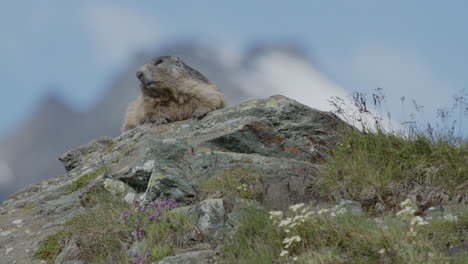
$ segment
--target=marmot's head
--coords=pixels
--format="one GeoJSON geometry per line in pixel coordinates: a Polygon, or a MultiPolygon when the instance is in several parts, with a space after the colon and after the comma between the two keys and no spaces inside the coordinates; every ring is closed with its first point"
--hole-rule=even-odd
{"type": "Polygon", "coordinates": [[[199,72],[185,64],[179,57],[173,56],[163,56],[151,60],[145,64],[137,71],[136,75],[140,82],[142,92],[153,97],[158,97],[162,95],[166,95],[169,93],[175,93],[182,83],[186,80],[190,80],[207,83],[211,82],[199,72]]]}

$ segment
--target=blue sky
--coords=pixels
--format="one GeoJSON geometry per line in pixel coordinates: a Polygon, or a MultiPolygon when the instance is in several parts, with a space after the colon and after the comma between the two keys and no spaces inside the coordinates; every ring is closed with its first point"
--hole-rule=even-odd
{"type": "Polygon", "coordinates": [[[373,1],[172,1],[31,1],[1,1],[0,6],[0,75],[2,94],[0,98],[0,138],[12,127],[20,124],[35,108],[40,100],[48,93],[57,93],[76,109],[84,110],[98,100],[114,76],[136,52],[142,49],[152,49],[176,40],[186,40],[195,39],[221,46],[241,48],[252,43],[289,41],[299,43],[307,52],[319,68],[340,86],[349,91],[357,90],[368,91],[381,85],[395,101],[401,96],[414,97],[429,110],[451,103],[452,95],[462,89],[468,89],[467,70],[468,50],[468,15],[468,1],[389,1],[385,3],[373,1]]]}

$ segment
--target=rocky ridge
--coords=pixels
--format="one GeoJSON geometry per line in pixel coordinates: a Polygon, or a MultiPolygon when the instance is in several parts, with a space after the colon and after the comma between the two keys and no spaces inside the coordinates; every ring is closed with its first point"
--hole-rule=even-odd
{"type": "MultiPolygon", "coordinates": [[[[83,207],[83,198],[97,186],[105,186],[107,190],[119,189],[130,202],[136,200],[146,205],[155,200],[174,200],[185,208],[190,215],[195,217],[196,237],[202,237],[189,246],[176,250],[174,256],[167,257],[156,263],[202,263],[215,262],[218,255],[222,253],[220,242],[235,228],[236,219],[244,207],[249,205],[265,207],[269,209],[285,209],[294,203],[326,200],[319,192],[316,183],[317,173],[327,152],[336,142],[339,127],[345,124],[332,113],[319,111],[282,96],[273,96],[269,98],[252,101],[233,107],[212,112],[200,121],[188,120],[160,126],[146,125],[130,131],[116,138],[103,137],[64,154],[60,158],[67,171],[65,175],[48,179],[25,188],[9,198],[0,207],[0,259],[5,263],[44,263],[40,260],[32,258],[33,254],[49,236],[62,229],[66,221],[90,209],[83,207]],[[250,199],[229,196],[222,192],[211,192],[203,190],[202,185],[221,175],[240,177],[247,174],[255,175],[247,187],[252,189],[250,199]]],[[[85,263],[77,258],[79,248],[71,238],[57,257],[54,263],[85,263]]]]}

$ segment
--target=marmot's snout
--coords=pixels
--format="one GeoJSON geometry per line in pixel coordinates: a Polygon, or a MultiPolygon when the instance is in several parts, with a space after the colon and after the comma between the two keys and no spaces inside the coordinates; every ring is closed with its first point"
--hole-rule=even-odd
{"type": "Polygon", "coordinates": [[[143,83],[144,79],[144,74],[143,72],[139,70],[138,72],[137,70],[136,76],[140,81],[141,82],[143,83]]]}
{"type": "Polygon", "coordinates": [[[154,73],[149,72],[148,67],[147,69],[146,65],[142,67],[137,71],[136,76],[140,82],[142,87],[147,88],[153,88],[152,85],[156,84],[157,79],[156,78],[157,74],[153,72],[154,73]]]}

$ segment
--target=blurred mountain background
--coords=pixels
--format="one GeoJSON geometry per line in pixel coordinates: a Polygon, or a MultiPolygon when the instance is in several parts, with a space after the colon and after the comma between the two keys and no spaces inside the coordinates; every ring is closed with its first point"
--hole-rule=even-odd
{"type": "MultiPolygon", "coordinates": [[[[345,96],[355,90],[371,94],[376,88],[383,87],[388,100],[382,111],[392,113],[392,117],[399,122],[408,121],[415,105],[424,105],[423,111],[416,113],[419,119],[430,122],[437,118],[437,108],[454,106],[452,98],[468,85],[466,77],[468,36],[466,32],[468,1],[452,1],[448,4],[431,1],[419,2],[395,1],[383,4],[368,0],[361,0],[339,4],[320,1],[296,1],[292,3],[269,1],[250,1],[222,2],[211,0],[200,3],[195,2],[123,1],[92,1],[88,0],[69,2],[55,0],[29,1],[5,1],[0,4],[0,88],[0,201],[27,185],[49,177],[63,174],[64,170],[57,158],[63,153],[100,136],[118,136],[127,105],[140,94],[135,72],[142,64],[154,57],[165,55],[176,55],[214,81],[226,95],[230,106],[249,100],[281,94],[320,110],[331,110],[328,100],[333,96],[345,96]]],[[[454,116],[459,120],[460,136],[468,136],[467,123],[461,124],[461,119],[467,118],[462,109],[456,109],[454,116]]]]}

